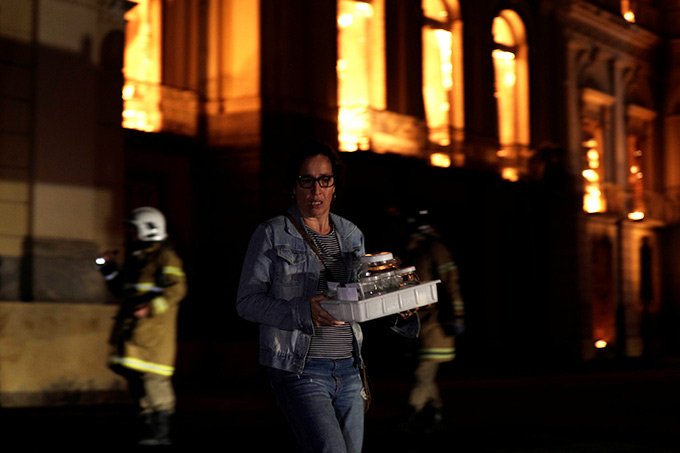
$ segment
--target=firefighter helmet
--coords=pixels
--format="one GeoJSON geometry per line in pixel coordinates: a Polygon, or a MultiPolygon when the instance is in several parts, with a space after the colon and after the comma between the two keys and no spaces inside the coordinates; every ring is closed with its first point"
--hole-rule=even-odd
{"type": "Polygon", "coordinates": [[[428,232],[432,230],[431,222],[431,218],[429,210],[425,208],[418,209],[414,209],[406,213],[405,220],[408,230],[413,233],[424,233],[428,232]]]}
{"type": "Polygon", "coordinates": [[[136,228],[137,240],[146,242],[155,241],[162,241],[167,238],[165,217],[158,209],[151,207],[139,207],[132,211],[125,222],[132,225],[136,228]]]}

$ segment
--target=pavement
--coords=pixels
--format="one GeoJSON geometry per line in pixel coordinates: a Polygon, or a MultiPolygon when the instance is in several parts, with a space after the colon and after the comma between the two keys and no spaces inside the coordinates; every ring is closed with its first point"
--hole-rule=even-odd
{"type": "MultiPolygon", "coordinates": [[[[586,367],[571,370],[494,373],[449,368],[440,373],[441,390],[446,406],[441,428],[427,434],[411,432],[403,427],[405,402],[410,383],[405,375],[387,370],[372,370],[373,404],[367,415],[364,452],[393,452],[585,453],[680,452],[680,363],[671,362],[651,365],[644,364],[586,367]]],[[[177,385],[178,408],[174,423],[174,451],[273,451],[283,453],[295,451],[291,437],[262,377],[257,375],[247,379],[238,379],[226,386],[177,385]]],[[[134,415],[127,404],[111,404],[62,407],[0,408],[0,427],[4,452],[35,451],[44,447],[94,451],[119,448],[129,450],[134,443],[134,415]]]]}

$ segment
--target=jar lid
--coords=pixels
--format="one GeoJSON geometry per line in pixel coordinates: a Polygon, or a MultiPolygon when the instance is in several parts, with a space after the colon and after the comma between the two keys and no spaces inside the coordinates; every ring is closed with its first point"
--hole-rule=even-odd
{"type": "Polygon", "coordinates": [[[399,275],[403,274],[414,273],[416,270],[415,266],[410,266],[408,267],[402,268],[398,270],[399,275]]]}
{"type": "Polygon", "coordinates": [[[380,262],[389,261],[394,259],[393,254],[389,252],[381,252],[373,254],[366,254],[361,257],[361,263],[373,263],[380,262]]]}
{"type": "Polygon", "coordinates": [[[391,269],[384,272],[382,272],[376,275],[378,278],[382,280],[390,278],[398,275],[398,270],[396,269],[391,269]]]}

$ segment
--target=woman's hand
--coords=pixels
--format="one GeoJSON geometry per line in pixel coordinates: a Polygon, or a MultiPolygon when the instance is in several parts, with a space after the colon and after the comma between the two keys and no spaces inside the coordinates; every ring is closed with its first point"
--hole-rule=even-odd
{"type": "Polygon", "coordinates": [[[324,300],[328,300],[328,297],[324,294],[318,294],[310,298],[311,315],[314,326],[337,326],[345,324],[345,322],[336,319],[327,311],[322,307],[320,302],[324,300]]]}
{"type": "Polygon", "coordinates": [[[403,319],[405,320],[416,314],[419,308],[417,306],[416,308],[407,310],[399,313],[399,316],[403,319]]]}

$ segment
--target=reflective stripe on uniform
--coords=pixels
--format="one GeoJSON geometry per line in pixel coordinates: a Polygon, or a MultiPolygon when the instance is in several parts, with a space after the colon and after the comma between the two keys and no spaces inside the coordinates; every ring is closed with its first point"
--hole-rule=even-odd
{"type": "Polygon", "coordinates": [[[418,354],[419,358],[427,360],[453,360],[456,354],[455,352],[455,348],[427,348],[425,349],[419,349],[418,354]]]}
{"type": "Polygon", "coordinates": [[[140,282],[135,284],[129,283],[124,286],[125,289],[134,289],[141,293],[152,292],[150,291],[157,292],[161,292],[164,290],[151,282],[140,282]]]}
{"type": "Polygon", "coordinates": [[[164,365],[148,362],[139,359],[128,357],[112,356],[108,359],[111,364],[118,365],[142,372],[147,372],[164,376],[172,376],[174,372],[174,367],[172,366],[164,365]]]}
{"type": "Polygon", "coordinates": [[[169,307],[169,305],[167,301],[164,297],[158,297],[152,299],[151,304],[153,314],[156,315],[161,314],[167,311],[169,307]]]}
{"type": "Polygon", "coordinates": [[[172,275],[180,277],[184,277],[186,275],[185,274],[182,269],[176,266],[164,266],[162,270],[163,274],[172,275]]]}
{"type": "Polygon", "coordinates": [[[437,266],[437,270],[439,275],[443,275],[457,268],[457,267],[454,262],[448,261],[450,262],[443,263],[437,266]]]}

